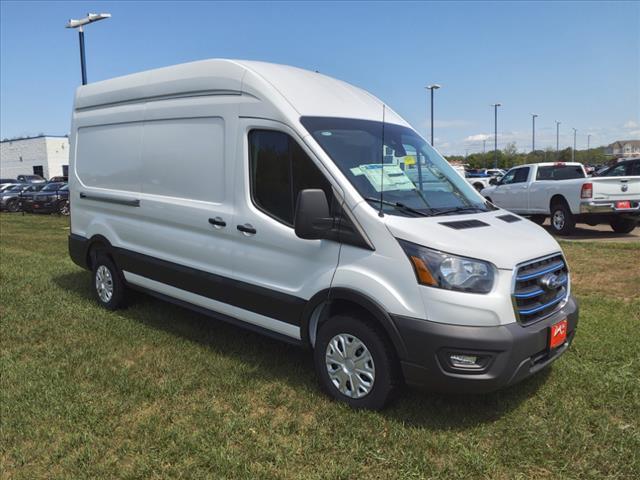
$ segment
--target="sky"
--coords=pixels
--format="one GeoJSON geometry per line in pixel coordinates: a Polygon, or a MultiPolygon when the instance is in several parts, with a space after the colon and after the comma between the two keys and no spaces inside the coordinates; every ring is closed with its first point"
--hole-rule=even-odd
{"type": "Polygon", "coordinates": [[[487,152],[493,148],[494,113],[491,104],[501,102],[498,114],[498,147],[514,141],[521,152],[531,150],[531,113],[536,113],[536,149],[556,148],[556,120],[560,121],[560,148],[573,145],[573,128],[577,129],[577,148],[586,148],[589,133],[592,147],[623,139],[640,139],[640,2],[231,2],[32,2],[0,2],[0,137],[65,134],[69,129],[74,90],[80,83],[78,33],[63,27],[69,19],[82,17],[89,12],[110,12],[113,18],[86,27],[87,67],[90,82],[169,65],[207,58],[239,58],[287,64],[322,72],[368,90],[394,109],[427,138],[429,105],[425,84],[437,83],[443,87],[435,92],[435,145],[443,154],[462,154],[482,151],[485,138],[487,152]]]}

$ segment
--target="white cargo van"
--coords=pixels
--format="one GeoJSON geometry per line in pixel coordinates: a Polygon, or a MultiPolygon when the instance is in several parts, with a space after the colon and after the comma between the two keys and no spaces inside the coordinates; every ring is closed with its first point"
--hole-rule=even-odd
{"type": "Polygon", "coordinates": [[[355,407],[382,408],[396,386],[405,383],[443,391],[486,392],[516,383],[550,364],[568,349],[578,323],[577,304],[570,294],[569,271],[560,247],[540,226],[492,206],[399,116],[368,92],[324,75],[287,66],[248,61],[208,60],[149,71],[80,87],[76,93],[71,134],[71,216],[70,255],[76,263],[92,271],[96,299],[109,310],[121,306],[130,287],[175,303],[313,349],[317,374],[327,393],[355,407]]]}

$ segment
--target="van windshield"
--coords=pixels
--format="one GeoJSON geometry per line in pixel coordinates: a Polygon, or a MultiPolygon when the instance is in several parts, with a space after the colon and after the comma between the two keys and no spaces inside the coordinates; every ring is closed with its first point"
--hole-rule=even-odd
{"type": "Polygon", "coordinates": [[[494,209],[479,196],[471,185],[449,165],[447,161],[413,130],[403,126],[385,123],[379,122],[366,120],[325,117],[302,117],[301,122],[362,196],[378,209],[381,202],[384,213],[409,216],[437,215],[488,211],[494,209]]]}

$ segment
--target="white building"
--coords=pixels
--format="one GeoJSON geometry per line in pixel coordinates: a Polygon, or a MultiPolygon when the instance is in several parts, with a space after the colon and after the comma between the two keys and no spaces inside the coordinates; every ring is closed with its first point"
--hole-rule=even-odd
{"type": "Polygon", "coordinates": [[[67,137],[51,136],[40,136],[30,138],[0,141],[0,178],[15,178],[19,175],[39,175],[47,179],[55,176],[68,175],[69,152],[69,142],[67,137]]]}
{"type": "Polygon", "coordinates": [[[621,140],[613,143],[606,147],[605,152],[607,155],[611,155],[617,158],[631,157],[640,156],[640,140],[621,140]]]}

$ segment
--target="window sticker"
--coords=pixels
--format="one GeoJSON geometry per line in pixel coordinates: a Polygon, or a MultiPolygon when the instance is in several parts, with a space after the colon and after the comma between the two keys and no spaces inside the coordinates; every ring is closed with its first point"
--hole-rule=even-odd
{"type": "Polygon", "coordinates": [[[393,164],[365,164],[351,169],[354,176],[364,175],[370,183],[376,192],[384,191],[405,190],[414,190],[416,187],[399,165],[393,164]]]}

